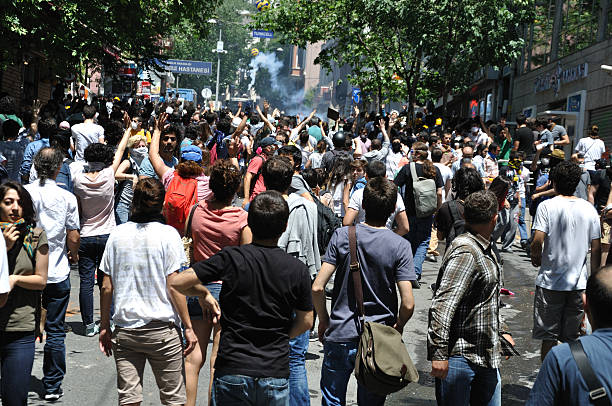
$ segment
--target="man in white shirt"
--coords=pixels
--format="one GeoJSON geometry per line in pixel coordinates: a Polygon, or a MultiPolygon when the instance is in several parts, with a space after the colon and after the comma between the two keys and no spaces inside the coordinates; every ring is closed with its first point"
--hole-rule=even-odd
{"type": "Polygon", "coordinates": [[[43,368],[43,385],[45,389],[45,400],[58,400],[63,394],[61,383],[66,372],[65,349],[65,333],[64,326],[65,316],[70,296],[70,263],[78,263],[78,250],[80,242],[78,204],[74,195],[56,185],[55,180],[61,168],[64,156],[60,150],[48,147],[40,150],[34,159],[34,165],[38,175],[38,180],[25,186],[31,196],[38,219],[37,226],[46,230],[49,246],[48,281],[43,293],[43,307],[47,312],[45,327],[47,339],[44,349],[43,368]]]}
{"type": "Polygon", "coordinates": [[[587,257],[590,247],[591,251],[590,271],[595,273],[600,267],[600,227],[598,214],[592,204],[573,195],[582,174],[581,168],[573,162],[565,161],[557,165],[551,173],[551,181],[558,196],[540,203],[538,207],[533,227],[534,231],[531,253],[532,264],[540,268],[536,281],[533,338],[542,340],[541,359],[559,342],[573,341],[578,338],[583,315],[582,293],[586,287],[587,273],[587,257]]]}
{"type": "Polygon", "coordinates": [[[586,170],[595,171],[595,161],[601,159],[602,155],[605,151],[605,144],[599,137],[599,131],[598,126],[594,125],[590,128],[589,137],[580,139],[575,148],[576,154],[580,153],[584,155],[584,166],[586,170]]]}
{"type": "Polygon", "coordinates": [[[103,143],[104,141],[104,129],[99,125],[94,123],[94,119],[96,112],[95,106],[89,105],[85,105],[83,109],[84,122],[76,125],[72,126],[71,130],[75,148],[75,161],[79,161],[84,162],[84,151],[90,144],[98,142],[103,143]]]}

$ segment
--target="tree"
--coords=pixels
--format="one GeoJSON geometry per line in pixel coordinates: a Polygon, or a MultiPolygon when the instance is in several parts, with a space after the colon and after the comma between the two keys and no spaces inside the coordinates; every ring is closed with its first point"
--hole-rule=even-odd
{"type": "MultiPolygon", "coordinates": [[[[163,57],[162,39],[167,37],[173,27],[185,20],[205,22],[217,5],[218,0],[207,1],[201,0],[91,0],[85,1],[63,0],[10,0],[2,3],[3,17],[0,21],[0,65],[20,63],[25,55],[33,51],[45,54],[52,69],[58,73],[77,73],[83,62],[112,71],[127,60],[148,64],[153,58],[163,57]]],[[[193,34],[203,38],[208,34],[208,24],[201,23],[193,26],[193,34]]]]}

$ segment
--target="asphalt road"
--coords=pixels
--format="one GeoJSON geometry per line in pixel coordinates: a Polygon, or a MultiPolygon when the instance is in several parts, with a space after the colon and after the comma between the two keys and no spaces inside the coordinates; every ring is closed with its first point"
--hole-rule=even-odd
{"type": "MultiPolygon", "coordinates": [[[[523,404],[536,377],[539,365],[539,342],[531,339],[533,296],[536,271],[531,265],[526,255],[515,250],[515,254],[503,254],[505,260],[504,269],[505,286],[517,294],[513,297],[504,297],[503,302],[508,305],[502,313],[512,332],[521,356],[504,362],[501,371],[503,383],[502,392],[502,404],[509,406],[523,404]]],[[[115,364],[113,358],[106,358],[98,349],[98,337],[85,338],[78,307],[78,273],[73,271],[71,275],[72,291],[66,322],[74,329],[66,337],[67,355],[67,373],[63,384],[64,396],[57,404],[76,405],[117,405],[115,364]]],[[[387,405],[435,405],[434,382],[429,374],[430,364],[426,359],[426,343],[427,317],[432,293],[427,286],[435,281],[439,263],[425,262],[423,276],[423,289],[415,290],[416,310],[405,329],[403,338],[420,374],[419,382],[410,384],[403,390],[388,397],[387,405]]],[[[312,405],[320,404],[319,378],[323,356],[321,343],[311,341],[306,362],[312,405]]],[[[39,397],[43,392],[42,381],[42,369],[43,345],[37,343],[35,360],[30,384],[29,405],[48,404],[39,397]]],[[[144,398],[143,405],[160,405],[157,388],[151,370],[147,365],[143,390],[144,398]]],[[[208,382],[208,363],[200,374],[199,398],[198,405],[206,405],[206,393],[208,382]]],[[[356,382],[352,377],[347,394],[347,404],[356,404],[356,382]]],[[[96,315],[99,315],[99,298],[96,290],[96,315]]]]}

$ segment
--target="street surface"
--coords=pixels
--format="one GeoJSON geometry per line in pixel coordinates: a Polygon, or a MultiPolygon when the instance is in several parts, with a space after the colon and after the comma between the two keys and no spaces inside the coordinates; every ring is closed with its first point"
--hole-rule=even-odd
{"type": "MultiPolygon", "coordinates": [[[[521,356],[503,362],[501,370],[502,380],[502,404],[506,406],[523,405],[537,374],[539,363],[539,342],[531,338],[534,283],[536,272],[525,253],[516,248],[513,254],[503,253],[505,286],[517,295],[513,297],[503,296],[502,301],[508,306],[501,311],[511,331],[521,356]]],[[[117,405],[116,374],[114,359],[105,357],[98,348],[98,336],[85,338],[80,316],[78,301],[79,274],[74,269],[71,274],[71,301],[68,308],[67,322],[73,329],[66,337],[67,373],[63,384],[64,396],[57,404],[74,405],[117,405]]],[[[403,390],[388,397],[386,405],[435,405],[434,380],[429,374],[430,364],[426,359],[426,339],[428,311],[432,294],[428,286],[436,280],[440,258],[437,263],[425,262],[421,290],[414,290],[416,305],[415,313],[404,329],[404,340],[419,371],[420,379],[418,383],[411,383],[403,390]]],[[[319,377],[323,357],[322,344],[311,341],[306,362],[312,405],[320,405],[319,377]]],[[[43,376],[42,371],[43,345],[37,343],[35,360],[32,373],[29,398],[29,405],[47,405],[39,396],[44,393],[41,380],[43,376]]],[[[144,398],[143,405],[160,405],[157,387],[148,364],[145,373],[143,392],[144,398]]],[[[208,362],[200,373],[198,405],[206,405],[206,392],[208,384],[208,362]]],[[[356,382],[352,377],[347,394],[347,404],[356,406],[356,382]]],[[[99,296],[96,288],[95,299],[95,315],[99,318],[99,296]]],[[[443,244],[438,250],[443,252],[443,244]]]]}

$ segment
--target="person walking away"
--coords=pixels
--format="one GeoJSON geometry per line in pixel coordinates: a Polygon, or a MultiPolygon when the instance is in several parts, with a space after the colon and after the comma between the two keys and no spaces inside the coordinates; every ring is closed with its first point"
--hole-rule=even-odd
{"type": "MultiPolygon", "coordinates": [[[[597,386],[604,388],[609,401],[612,388],[612,320],[609,310],[612,306],[612,267],[607,266],[594,273],[588,278],[585,292],[582,296],[583,306],[594,332],[590,335],[580,337],[577,342],[559,345],[551,349],[540,368],[539,372],[526,404],[528,406],[586,406],[597,404],[597,400],[592,400],[594,396],[601,395],[603,391],[599,390],[591,395],[592,389],[582,370],[578,365],[573,354],[574,347],[582,349],[597,381],[597,386]]],[[[606,402],[603,397],[600,401],[606,402]]]]}
{"type": "Polygon", "coordinates": [[[429,314],[427,341],[427,358],[432,364],[431,374],[435,379],[435,389],[437,404],[443,406],[459,406],[478,405],[501,406],[500,347],[500,336],[514,346],[512,338],[505,330],[499,314],[499,292],[501,285],[501,268],[491,250],[491,236],[497,220],[498,202],[494,194],[487,191],[478,191],[465,198],[464,212],[466,232],[454,239],[444,256],[429,314]]]}
{"type": "Polygon", "coordinates": [[[39,330],[40,314],[40,295],[47,282],[49,247],[45,230],[34,226],[36,216],[30,195],[19,183],[8,182],[0,185],[0,225],[5,241],[9,272],[9,294],[5,304],[0,310],[0,373],[2,378],[0,382],[0,393],[3,405],[11,406],[27,405],[28,392],[35,352],[35,338],[41,335],[39,330]]]}
{"type": "Polygon", "coordinates": [[[426,144],[418,142],[413,145],[413,162],[403,167],[398,173],[394,181],[395,185],[403,190],[403,198],[409,222],[409,230],[406,237],[411,244],[414,261],[414,266],[417,278],[413,283],[413,288],[419,289],[423,263],[426,255],[429,244],[433,222],[433,215],[435,211],[428,215],[423,217],[418,217],[417,214],[413,183],[418,180],[413,179],[411,167],[413,166],[416,173],[419,178],[433,179],[435,183],[435,198],[437,201],[436,209],[440,207],[442,203],[442,189],[444,186],[443,179],[439,169],[435,167],[431,161],[427,159],[428,151],[426,144]]]}
{"type": "Polygon", "coordinates": [[[595,162],[600,159],[601,159],[602,155],[606,150],[604,142],[599,137],[599,129],[597,125],[592,125],[589,131],[589,137],[581,138],[575,148],[575,154],[582,153],[584,157],[584,166],[586,170],[595,172],[595,162]]]}
{"type": "Polygon", "coordinates": [[[72,126],[71,130],[74,143],[75,153],[75,161],[86,161],[84,154],[85,149],[90,145],[94,143],[104,143],[104,128],[94,122],[96,114],[96,108],[92,105],[85,105],[83,108],[83,112],[84,122],[72,126]]]}
{"type": "Polygon", "coordinates": [[[61,385],[66,372],[66,354],[65,341],[66,333],[64,327],[66,311],[69,303],[71,286],[70,281],[70,263],[78,264],[78,251],[80,242],[79,227],[79,215],[76,196],[58,186],[55,181],[62,167],[64,155],[60,150],[52,148],[42,148],[34,158],[34,165],[38,177],[37,181],[25,186],[31,197],[38,218],[37,226],[45,230],[49,248],[49,258],[47,283],[42,293],[42,306],[46,311],[44,327],[47,334],[44,350],[43,365],[44,376],[42,382],[45,390],[44,399],[48,401],[57,400],[64,395],[61,385]]]}
{"type": "MultiPolygon", "coordinates": [[[[212,193],[211,200],[201,200],[193,210],[191,222],[191,234],[193,241],[193,262],[205,261],[225,247],[242,245],[251,243],[252,237],[250,229],[247,224],[248,213],[241,208],[232,206],[233,199],[240,185],[241,175],[239,169],[228,160],[216,160],[211,169],[210,180],[210,186],[212,193]]],[[[210,366],[210,375],[208,397],[210,403],[215,361],[217,357],[221,332],[221,327],[219,323],[212,323],[209,318],[204,316],[197,296],[189,296],[187,300],[190,319],[197,338],[197,342],[194,349],[185,359],[185,374],[186,382],[187,406],[195,406],[196,403],[199,373],[205,362],[209,340],[212,332],[213,336],[213,345],[209,362],[210,366]]],[[[218,302],[222,286],[221,281],[213,281],[205,286],[218,302]]]]}
{"type": "Polygon", "coordinates": [[[32,142],[27,145],[23,154],[23,159],[20,164],[19,174],[21,178],[22,183],[27,184],[29,181],[30,172],[34,156],[36,155],[41,148],[50,146],[50,139],[57,133],[58,129],[57,123],[54,118],[45,118],[38,123],[38,131],[40,135],[40,139],[32,142]]]}
{"type": "Polygon", "coordinates": [[[273,156],[280,144],[273,137],[269,136],[262,139],[259,144],[262,150],[261,153],[251,159],[244,177],[244,197],[242,207],[244,208],[248,203],[254,199],[256,195],[266,190],[261,172],[264,164],[269,158],[273,156]]]}
{"type": "Polygon", "coordinates": [[[566,342],[578,339],[583,318],[582,294],[586,286],[587,274],[587,256],[590,248],[591,261],[590,266],[591,273],[596,273],[600,266],[600,231],[599,218],[596,211],[588,202],[573,195],[582,173],[581,168],[573,162],[563,161],[555,167],[550,176],[553,186],[558,195],[539,204],[533,225],[534,237],[531,246],[531,260],[533,265],[540,268],[536,280],[536,288],[534,304],[534,316],[533,339],[542,340],[541,359],[545,359],[546,355],[559,341],[566,342]]]}
{"type": "Polygon", "coordinates": [[[2,124],[2,141],[0,141],[0,153],[4,158],[4,162],[2,163],[6,169],[6,175],[10,181],[20,182],[21,178],[19,174],[21,165],[26,147],[23,142],[18,142],[17,140],[20,127],[18,123],[11,119],[7,119],[2,124]]]}
{"type": "MultiPolygon", "coordinates": [[[[237,247],[226,247],[205,261],[195,263],[192,268],[180,273],[177,279],[172,281],[172,286],[184,294],[198,294],[205,289],[203,285],[216,280],[223,281],[220,297],[221,315],[221,338],[216,362],[212,393],[212,405],[243,404],[262,406],[283,406],[289,404],[289,339],[300,336],[311,328],[313,319],[309,269],[304,264],[278,247],[278,240],[287,226],[289,215],[289,206],[281,194],[275,191],[266,191],[257,195],[250,205],[248,215],[248,224],[253,236],[253,243],[237,247]]],[[[218,318],[218,313],[213,310],[211,315],[218,318]]]]}
{"type": "MultiPolygon", "coordinates": [[[[355,226],[357,250],[362,281],[365,315],[366,319],[394,327],[401,333],[414,312],[414,301],[411,284],[416,278],[409,242],[386,227],[387,218],[395,211],[397,196],[396,186],[381,175],[370,180],[363,191],[363,206],[365,210],[365,222],[355,226]],[[398,289],[401,302],[398,308],[398,289]]],[[[345,405],[347,385],[354,368],[359,338],[353,281],[350,270],[349,227],[342,227],[335,231],[328,246],[321,269],[312,286],[312,297],[319,320],[318,330],[319,340],[323,343],[324,355],[320,384],[322,397],[322,405],[345,405]],[[334,274],[333,307],[330,315],[326,307],[325,286],[334,274]]],[[[357,399],[359,405],[375,406],[384,404],[385,396],[374,394],[358,383],[357,399]]]]}
{"type": "Polygon", "coordinates": [[[117,388],[120,405],[141,405],[142,399],[144,365],[148,361],[158,384],[161,405],[183,405],[186,399],[183,356],[191,353],[197,340],[189,319],[185,297],[174,289],[171,284],[186,259],[180,236],[172,227],[165,224],[161,213],[164,199],[164,187],[157,179],[146,178],[135,186],[132,213],[130,221],[115,228],[110,235],[102,257],[100,268],[104,276],[100,298],[101,324],[99,343],[101,351],[107,356],[114,355],[117,372],[117,388]],[[115,305],[112,319],[115,325],[115,332],[111,332],[110,322],[111,302],[115,305]],[[185,347],[183,350],[179,322],[183,323],[185,330],[185,347]],[[134,240],[139,242],[138,249],[134,249],[134,240]]]}

